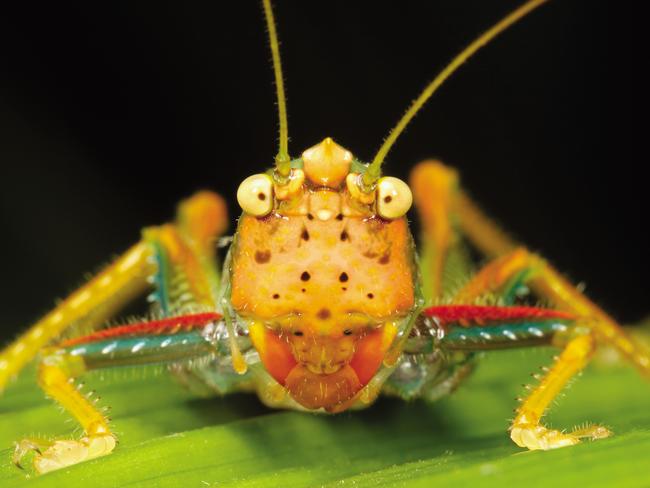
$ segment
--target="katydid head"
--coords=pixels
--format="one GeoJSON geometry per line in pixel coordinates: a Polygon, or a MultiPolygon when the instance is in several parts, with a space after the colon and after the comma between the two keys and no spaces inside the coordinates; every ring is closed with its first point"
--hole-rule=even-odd
{"type": "Polygon", "coordinates": [[[256,175],[245,180],[237,193],[243,211],[232,253],[231,278],[231,303],[240,316],[248,321],[251,338],[267,371],[304,407],[334,409],[354,397],[375,376],[403,322],[415,309],[417,276],[412,241],[405,215],[413,200],[408,186],[396,178],[382,177],[370,191],[362,191],[359,182],[364,165],[354,159],[350,152],[328,138],[304,152],[299,160],[294,160],[288,177],[280,181],[271,174],[256,175]]]}
{"type": "Polygon", "coordinates": [[[263,0],[275,75],[279,121],[279,147],[273,171],[248,177],[238,188],[237,198],[244,211],[231,252],[231,304],[239,316],[249,324],[250,337],[267,372],[286,389],[294,400],[306,408],[339,411],[353,404],[363,388],[388,377],[378,374],[383,364],[395,364],[408,334],[415,313],[420,305],[414,248],[405,215],[412,203],[411,190],[398,178],[382,177],[381,166],[398,137],[435,91],[474,53],[546,0],[529,0],[472,42],[429,83],[388,135],[370,164],[361,163],[348,151],[329,138],[303,152],[302,157],[294,160],[289,157],[286,106],[278,42],[270,0],[263,0]]]}

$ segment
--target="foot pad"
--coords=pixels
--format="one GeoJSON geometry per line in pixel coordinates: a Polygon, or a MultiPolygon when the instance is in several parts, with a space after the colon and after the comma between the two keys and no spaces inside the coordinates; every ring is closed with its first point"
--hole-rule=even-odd
{"type": "Polygon", "coordinates": [[[79,440],[59,440],[48,443],[40,440],[25,439],[17,443],[12,460],[17,466],[22,467],[22,461],[25,456],[33,452],[34,456],[33,461],[34,470],[40,474],[52,471],[112,453],[117,440],[111,435],[86,436],[79,440]]]}
{"type": "Polygon", "coordinates": [[[582,438],[588,438],[594,440],[608,437],[613,433],[604,427],[595,425],[579,429],[569,433],[565,433],[557,430],[551,430],[541,425],[523,424],[518,424],[511,427],[511,438],[518,446],[534,450],[549,450],[578,444],[582,438]]]}

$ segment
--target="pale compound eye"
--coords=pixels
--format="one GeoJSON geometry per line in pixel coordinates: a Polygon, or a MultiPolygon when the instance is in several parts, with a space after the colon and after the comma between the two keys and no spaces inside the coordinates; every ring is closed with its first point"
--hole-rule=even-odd
{"type": "Polygon", "coordinates": [[[412,202],[412,194],[410,189],[406,183],[399,179],[394,177],[381,177],[377,184],[377,211],[380,216],[386,219],[395,219],[404,216],[411,206],[412,202]]]}
{"type": "Polygon", "coordinates": [[[245,179],[240,185],[237,192],[237,200],[244,212],[257,217],[268,215],[272,211],[274,203],[273,200],[273,184],[272,179],[269,175],[263,174],[255,174],[245,179]]]}

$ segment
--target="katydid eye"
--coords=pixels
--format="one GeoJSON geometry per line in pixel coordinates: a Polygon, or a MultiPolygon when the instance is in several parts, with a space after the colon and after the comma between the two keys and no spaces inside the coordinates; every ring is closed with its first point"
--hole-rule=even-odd
{"type": "Polygon", "coordinates": [[[386,219],[395,219],[404,216],[411,206],[412,202],[412,194],[410,189],[406,183],[399,179],[394,177],[382,177],[377,184],[377,201],[376,199],[377,211],[380,216],[386,219]]]}
{"type": "Polygon", "coordinates": [[[265,174],[258,174],[247,177],[240,185],[237,192],[237,200],[244,212],[257,217],[261,217],[270,213],[273,208],[273,183],[271,177],[265,174]]]}

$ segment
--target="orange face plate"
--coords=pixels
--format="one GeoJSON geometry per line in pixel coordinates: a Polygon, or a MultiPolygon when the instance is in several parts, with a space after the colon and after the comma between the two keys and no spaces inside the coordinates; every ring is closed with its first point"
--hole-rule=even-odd
{"type": "Polygon", "coordinates": [[[268,372],[304,407],[329,409],[356,394],[376,373],[392,340],[387,341],[387,324],[410,313],[415,304],[414,282],[415,278],[412,242],[406,219],[384,220],[370,214],[344,215],[345,192],[319,188],[307,192],[291,211],[284,214],[277,213],[261,218],[242,215],[232,253],[231,278],[231,303],[241,318],[250,319],[251,338],[268,372]]]}
{"type": "Polygon", "coordinates": [[[406,219],[387,221],[377,218],[338,218],[322,221],[310,214],[303,216],[285,216],[275,214],[262,218],[245,215],[241,218],[232,256],[231,279],[231,304],[241,316],[255,318],[270,325],[290,326],[293,331],[311,332],[320,334],[341,333],[350,327],[365,326],[373,318],[379,324],[386,318],[405,315],[414,305],[414,281],[412,245],[406,219]]]}

